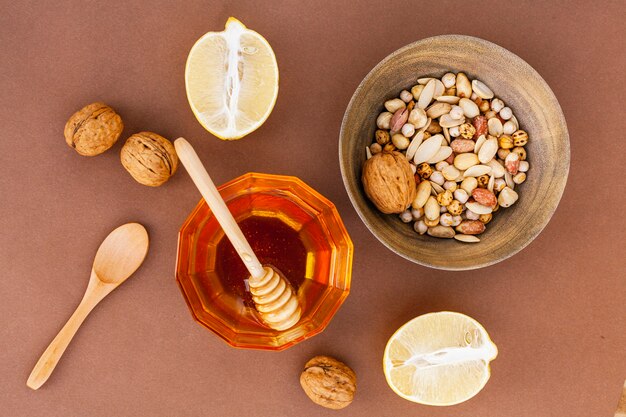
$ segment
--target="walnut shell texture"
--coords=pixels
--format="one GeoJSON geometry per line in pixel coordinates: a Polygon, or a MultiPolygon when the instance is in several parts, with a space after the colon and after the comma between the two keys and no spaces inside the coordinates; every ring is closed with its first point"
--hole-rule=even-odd
{"type": "Polygon", "coordinates": [[[176,172],[178,164],[178,158],[174,147],[170,141],[163,137],[153,132],[140,132],[129,137],[122,148],[120,156],[122,164],[135,180],[143,185],[156,187],[162,185],[176,172]]]}
{"type": "Polygon", "coordinates": [[[334,409],[341,409],[349,405],[353,400],[356,390],[356,376],[353,370],[343,363],[331,357],[325,356],[316,356],[310,360],[305,364],[305,368],[300,377],[300,382],[303,389],[307,395],[313,402],[324,407],[334,409]]]}
{"type": "Polygon", "coordinates": [[[380,211],[386,214],[396,213],[400,213],[407,209],[415,197],[416,193],[416,186],[414,176],[409,163],[404,155],[396,151],[391,152],[382,152],[375,155],[364,163],[362,173],[362,181],[366,195],[375,205],[380,211]]]}
{"type": "Polygon", "coordinates": [[[64,134],[67,144],[71,147],[75,149],[78,154],[85,156],[93,156],[101,154],[113,146],[118,139],[123,129],[123,123],[121,117],[109,106],[101,102],[95,102],[84,107],[73,114],[66,123],[64,130],[64,134]]]}

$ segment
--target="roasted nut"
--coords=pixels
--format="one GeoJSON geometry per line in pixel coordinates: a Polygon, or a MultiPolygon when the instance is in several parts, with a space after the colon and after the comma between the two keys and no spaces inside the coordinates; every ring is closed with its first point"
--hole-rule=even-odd
{"type": "Polygon", "coordinates": [[[407,90],[403,90],[400,94],[400,99],[404,101],[405,103],[409,103],[412,99],[413,101],[413,95],[408,91],[407,90]]]}
{"type": "Polygon", "coordinates": [[[101,102],[97,102],[88,105],[79,110],[72,115],[67,122],[64,129],[64,134],[66,142],[70,147],[74,148],[77,153],[84,156],[93,156],[101,154],[110,148],[118,139],[123,129],[123,123],[121,117],[109,106],[101,102]]]}
{"type": "Polygon", "coordinates": [[[478,177],[477,178],[477,187],[485,189],[488,185],[490,176],[486,175],[482,175],[478,177]]]}
{"type": "Polygon", "coordinates": [[[124,167],[136,181],[144,185],[154,187],[162,185],[176,172],[178,164],[178,158],[174,147],[170,141],[163,137],[153,132],[140,132],[129,137],[122,148],[120,156],[121,162],[124,167]]]}
{"type": "Polygon", "coordinates": [[[406,103],[400,99],[396,98],[397,99],[392,99],[385,102],[384,106],[388,112],[392,113],[396,113],[398,110],[407,108],[406,107],[406,103]]]}
{"type": "Polygon", "coordinates": [[[457,188],[453,193],[454,194],[454,198],[460,202],[460,204],[464,204],[469,199],[469,195],[468,194],[465,190],[461,188],[457,188]]]}
{"type": "Polygon", "coordinates": [[[524,172],[520,172],[514,176],[513,177],[513,182],[518,185],[523,183],[526,179],[526,175],[524,172]]]}
{"type": "Polygon", "coordinates": [[[445,207],[452,203],[453,199],[453,196],[451,191],[450,190],[446,190],[443,192],[438,194],[437,197],[437,203],[441,206],[445,207]]]}
{"type": "Polygon", "coordinates": [[[440,211],[440,207],[435,197],[431,196],[427,199],[424,209],[426,219],[430,220],[434,220],[439,218],[440,211]]]}
{"type": "Polygon", "coordinates": [[[454,230],[452,227],[448,226],[437,225],[433,227],[429,227],[427,231],[428,235],[439,238],[453,238],[455,234],[454,230]]]}
{"type": "Polygon", "coordinates": [[[442,173],[438,171],[434,171],[431,175],[429,179],[431,181],[435,183],[440,186],[443,186],[444,182],[445,184],[445,179],[442,174],[442,173]]]}
{"type": "Polygon", "coordinates": [[[382,152],[382,147],[381,145],[377,143],[372,143],[374,144],[370,145],[370,151],[372,155],[382,152]]]}
{"type": "Polygon", "coordinates": [[[390,127],[391,117],[392,119],[393,115],[391,112],[382,112],[377,118],[376,124],[379,129],[389,129],[390,127]]]}
{"type": "Polygon", "coordinates": [[[493,216],[492,213],[487,213],[489,214],[483,214],[479,216],[479,221],[483,223],[483,224],[487,224],[491,221],[493,216]]]}
{"type": "Polygon", "coordinates": [[[516,175],[518,172],[520,161],[520,156],[518,153],[512,152],[506,157],[505,162],[505,167],[508,173],[512,175],[516,175]]]}
{"type": "Polygon", "coordinates": [[[477,155],[473,153],[462,153],[455,156],[454,162],[454,166],[459,170],[463,171],[479,163],[479,160],[477,155]]]}
{"type": "Polygon", "coordinates": [[[436,134],[440,133],[442,132],[442,128],[439,123],[439,122],[435,120],[431,120],[431,122],[426,131],[427,132],[433,135],[436,134]]]}
{"type": "Polygon", "coordinates": [[[307,396],[315,403],[321,406],[332,409],[341,409],[347,406],[353,401],[356,390],[356,375],[353,370],[343,363],[331,357],[325,356],[316,356],[307,362],[300,377],[300,383],[307,396]]]}
{"type": "Polygon", "coordinates": [[[420,220],[414,223],[414,230],[421,235],[425,234],[427,231],[428,227],[423,220],[420,220]]]}
{"type": "Polygon", "coordinates": [[[449,213],[445,212],[447,213],[443,213],[440,217],[440,224],[443,226],[451,226],[454,224],[454,220],[453,216],[449,213]]]}
{"type": "Polygon", "coordinates": [[[433,172],[433,171],[431,167],[428,163],[425,162],[420,164],[417,167],[416,173],[423,179],[429,179],[433,172]]]}
{"type": "Polygon", "coordinates": [[[411,204],[412,208],[415,209],[423,208],[428,199],[431,194],[432,187],[430,181],[423,181],[418,184],[415,198],[414,199],[411,204]]]}
{"type": "Polygon", "coordinates": [[[473,138],[476,132],[476,130],[472,124],[469,123],[465,123],[459,126],[459,130],[461,137],[466,138],[464,139],[469,139],[473,138]]]}
{"type": "Polygon", "coordinates": [[[498,202],[499,206],[505,207],[509,207],[517,201],[519,197],[517,193],[512,189],[507,186],[500,192],[498,198],[498,202]]]}
{"type": "Polygon", "coordinates": [[[414,86],[413,86],[410,91],[413,96],[414,100],[417,100],[419,97],[421,93],[424,88],[424,85],[418,84],[414,86]]]}
{"type": "Polygon", "coordinates": [[[434,227],[438,225],[439,223],[439,217],[437,217],[431,220],[426,217],[423,218],[425,219],[423,219],[426,226],[430,227],[434,227]]]}
{"type": "Polygon", "coordinates": [[[474,235],[479,234],[484,232],[486,228],[484,224],[478,220],[464,220],[456,227],[456,231],[468,235],[474,235]]]}
{"type": "Polygon", "coordinates": [[[428,118],[424,110],[420,108],[414,108],[410,111],[407,122],[413,124],[416,129],[419,129],[425,126],[428,120],[428,118]]]}
{"type": "Polygon", "coordinates": [[[400,213],[399,217],[402,222],[404,223],[408,223],[412,221],[413,219],[413,217],[410,210],[405,210],[404,212],[400,213]]]}
{"type": "Polygon", "coordinates": [[[450,146],[454,152],[458,154],[472,152],[474,151],[475,143],[472,139],[454,139],[450,144],[450,146]]]}
{"type": "Polygon", "coordinates": [[[402,135],[403,135],[408,138],[412,138],[415,133],[415,127],[410,123],[406,123],[402,126],[401,131],[402,135]]]}
{"type": "Polygon", "coordinates": [[[410,141],[407,137],[406,137],[400,133],[395,133],[391,138],[393,145],[399,150],[404,150],[409,147],[410,141]]]}
{"type": "Polygon", "coordinates": [[[386,152],[390,153],[396,150],[396,148],[393,143],[388,143],[383,147],[383,151],[386,152]]]}
{"type": "Polygon", "coordinates": [[[492,207],[497,203],[497,199],[494,193],[486,189],[482,188],[477,188],[472,191],[472,197],[480,204],[485,206],[492,207]]]}
{"type": "Polygon", "coordinates": [[[505,149],[512,149],[514,146],[513,140],[510,136],[506,135],[503,135],[498,138],[500,148],[505,149]]]}
{"type": "Polygon", "coordinates": [[[512,149],[511,152],[514,153],[518,154],[519,156],[520,161],[522,161],[526,160],[527,156],[527,154],[525,148],[521,147],[516,147],[512,149]]]}
{"type": "Polygon", "coordinates": [[[381,212],[388,214],[393,213],[400,213],[406,209],[411,203],[415,197],[416,191],[415,181],[413,175],[410,165],[402,153],[395,152],[383,152],[375,155],[364,163],[362,174],[362,182],[364,186],[365,193],[381,212]]]}
{"type": "Polygon", "coordinates": [[[400,131],[406,122],[408,118],[409,112],[405,107],[396,111],[393,115],[390,121],[390,125],[389,129],[393,132],[400,131]]]}
{"type": "MultiPolygon", "coordinates": [[[[475,138],[477,138],[483,135],[487,135],[488,131],[488,121],[486,117],[481,115],[480,115],[473,118],[472,122],[475,129],[474,139],[475,138]]],[[[484,103],[489,103],[485,101],[484,103]]]]}
{"type": "MultiPolygon", "coordinates": [[[[463,211],[463,205],[457,200],[452,200],[452,201],[447,207],[448,213],[449,213],[454,216],[460,215],[463,211]]],[[[456,190],[459,191],[464,191],[462,190],[456,190]]]]}
{"type": "Polygon", "coordinates": [[[459,72],[456,77],[456,88],[457,96],[463,98],[470,98],[472,94],[472,89],[471,84],[468,78],[463,72],[459,72]]]}
{"type": "Polygon", "coordinates": [[[375,132],[375,138],[376,142],[382,146],[386,145],[390,140],[390,136],[388,132],[380,129],[375,132]]]}
{"type": "Polygon", "coordinates": [[[501,160],[505,160],[508,155],[511,151],[508,149],[504,149],[500,148],[497,153],[499,159],[500,158],[501,160]]]}
{"type": "Polygon", "coordinates": [[[515,146],[525,146],[528,142],[528,133],[523,130],[517,130],[512,134],[512,138],[515,146]]]}

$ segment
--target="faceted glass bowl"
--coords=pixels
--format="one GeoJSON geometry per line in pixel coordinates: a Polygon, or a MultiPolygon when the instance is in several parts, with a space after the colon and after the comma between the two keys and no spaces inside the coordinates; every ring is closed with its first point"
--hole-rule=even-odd
{"type": "MultiPolygon", "coordinates": [[[[217,256],[221,240],[227,239],[205,202],[201,200],[182,226],[179,233],[176,277],[183,295],[195,320],[212,331],[233,347],[272,350],[282,350],[323,331],[347,296],[350,288],[353,247],[351,240],[334,205],[299,179],[294,177],[252,173],[248,173],[229,182],[218,188],[235,219],[240,223],[250,217],[266,217],[277,219],[296,232],[306,251],[300,270],[304,272],[304,278],[296,289],[303,311],[301,319],[297,325],[285,331],[275,331],[262,324],[253,306],[229,290],[229,284],[225,279],[225,273],[217,256]]],[[[266,264],[268,260],[259,255],[260,262],[266,264]]],[[[273,263],[280,263],[280,259],[274,259],[273,263]]],[[[236,283],[241,288],[245,288],[242,283],[236,283]]]]}

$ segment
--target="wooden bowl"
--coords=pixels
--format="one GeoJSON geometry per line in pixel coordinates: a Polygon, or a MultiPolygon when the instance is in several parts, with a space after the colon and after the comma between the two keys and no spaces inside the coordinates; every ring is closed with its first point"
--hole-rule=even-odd
{"type": "Polygon", "coordinates": [[[401,256],[416,263],[434,268],[450,270],[468,270],[492,265],[517,253],[530,243],[548,223],[560,200],[567,180],[570,160],[569,138],[565,120],[557,100],[548,85],[532,67],[516,55],[497,45],[479,38],[457,35],[443,35],[417,41],[396,51],[381,61],[364,79],[356,90],[345,112],[340,134],[339,155],[342,177],[350,199],[360,217],[372,233],[387,247],[401,256]],[[520,197],[513,206],[495,213],[479,243],[467,244],[451,239],[440,239],[415,233],[411,224],[403,224],[396,215],[386,215],[378,211],[365,195],[361,181],[361,167],[366,158],[365,147],[372,143],[376,126],[376,119],[386,100],[397,97],[402,89],[410,90],[420,77],[432,76],[439,77],[449,71],[466,73],[471,80],[476,78],[487,84],[514,112],[522,128],[528,132],[530,140],[526,147],[530,164],[527,180],[516,188],[520,197]]]}

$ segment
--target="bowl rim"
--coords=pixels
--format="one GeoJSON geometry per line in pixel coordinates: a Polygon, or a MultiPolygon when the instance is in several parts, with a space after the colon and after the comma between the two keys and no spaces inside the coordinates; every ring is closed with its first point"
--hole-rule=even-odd
{"type": "Polygon", "coordinates": [[[561,107],[553,91],[545,80],[534,68],[518,55],[495,43],[474,36],[455,34],[445,34],[425,38],[412,42],[390,53],[373,67],[366,75],[356,88],[347,106],[343,116],[338,141],[340,170],[344,187],[351,203],[361,220],[366,226],[369,232],[386,247],[396,254],[407,260],[420,265],[435,269],[451,271],[461,271],[479,269],[493,265],[510,258],[528,246],[544,229],[549,223],[563,196],[569,175],[571,156],[569,133],[566,120],[561,107]],[[442,41],[468,42],[480,44],[499,50],[509,57],[519,65],[526,68],[537,80],[547,92],[550,99],[554,104],[562,123],[564,131],[563,139],[565,152],[566,166],[559,181],[555,203],[548,211],[544,222],[537,228],[535,232],[519,245],[500,259],[486,261],[463,267],[459,267],[452,265],[438,265],[413,258],[395,247],[392,243],[384,239],[375,231],[373,223],[369,221],[358,205],[355,194],[349,187],[347,178],[351,169],[346,164],[342,147],[344,141],[348,115],[355,104],[357,96],[368,80],[390,61],[408,50],[416,48],[435,40],[442,41]]]}

